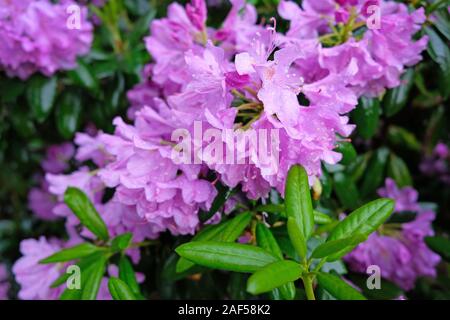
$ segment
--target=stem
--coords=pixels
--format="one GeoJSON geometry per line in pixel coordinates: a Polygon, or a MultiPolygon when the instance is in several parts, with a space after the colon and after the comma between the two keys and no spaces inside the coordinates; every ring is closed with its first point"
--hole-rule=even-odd
{"type": "Polygon", "coordinates": [[[311,276],[308,274],[304,276],[302,280],[303,280],[304,285],[306,293],[307,299],[310,300],[315,300],[315,297],[313,287],[313,282],[311,276]]]}
{"type": "Polygon", "coordinates": [[[319,272],[322,267],[326,262],[326,259],[322,259],[319,263],[314,270],[315,272],[319,272]]]}

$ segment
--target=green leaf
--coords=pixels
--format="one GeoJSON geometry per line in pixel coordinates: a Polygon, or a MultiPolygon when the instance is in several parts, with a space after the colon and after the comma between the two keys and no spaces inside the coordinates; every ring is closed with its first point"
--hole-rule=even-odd
{"type": "Polygon", "coordinates": [[[392,152],[389,158],[388,169],[387,173],[389,177],[393,178],[399,187],[412,186],[412,178],[406,163],[401,158],[397,156],[392,152]]]}
{"type": "Polygon", "coordinates": [[[86,270],[81,272],[81,280],[83,284],[83,287],[81,296],[81,300],[95,300],[97,296],[106,267],[107,260],[104,256],[103,259],[100,259],[89,266],[86,270]]]}
{"type": "Polygon", "coordinates": [[[307,249],[306,240],[305,240],[300,227],[296,219],[289,216],[287,224],[288,234],[292,244],[295,249],[301,258],[306,259],[307,255],[307,249]]]}
{"type": "Polygon", "coordinates": [[[259,212],[265,212],[275,214],[279,214],[282,216],[286,216],[284,204],[266,204],[264,205],[260,205],[255,208],[254,211],[259,212]]]}
{"type": "Polygon", "coordinates": [[[414,135],[414,134],[407,130],[401,127],[391,125],[388,130],[388,139],[391,143],[400,147],[419,152],[421,149],[421,144],[414,135]]]}
{"type": "MultiPolygon", "coordinates": [[[[195,235],[190,242],[199,241],[207,241],[217,239],[219,234],[225,229],[229,222],[228,220],[227,222],[221,223],[217,225],[208,226],[195,235]]],[[[196,264],[182,257],[181,256],[176,265],[176,273],[182,273],[195,266],[196,264]]]]}
{"type": "Polygon", "coordinates": [[[125,282],[135,295],[140,295],[140,290],[139,285],[136,278],[135,272],[131,263],[128,258],[124,255],[122,255],[119,261],[119,278],[125,282]]]}
{"type": "Polygon", "coordinates": [[[229,222],[226,226],[220,233],[218,237],[217,241],[232,242],[236,240],[242,234],[245,229],[249,224],[252,218],[251,212],[247,212],[238,215],[229,222]]]}
{"type": "Polygon", "coordinates": [[[327,261],[333,261],[337,260],[343,256],[337,256],[336,254],[350,246],[352,248],[358,244],[366,240],[367,236],[360,234],[356,234],[349,237],[335,240],[328,241],[316,247],[311,256],[312,258],[319,259],[327,257],[334,254],[332,259],[327,259],[327,261]]]}
{"type": "Polygon", "coordinates": [[[342,300],[367,300],[364,296],[354,288],[344,281],[337,276],[330,274],[319,272],[317,275],[317,279],[320,286],[322,287],[337,299],[342,300]]]}
{"type": "Polygon", "coordinates": [[[448,262],[450,262],[450,240],[446,238],[437,236],[433,236],[435,237],[426,237],[425,240],[426,243],[429,248],[440,255],[442,258],[448,262]]]}
{"type": "Polygon", "coordinates": [[[327,241],[331,241],[350,237],[357,234],[368,236],[379,228],[378,227],[386,221],[394,210],[395,202],[391,199],[382,198],[373,201],[365,205],[351,213],[343,220],[337,224],[330,234],[327,241]]]}
{"type": "Polygon", "coordinates": [[[360,195],[359,197],[359,192],[355,183],[345,174],[340,172],[334,174],[334,189],[338,198],[340,202],[344,207],[352,210],[358,207],[359,203],[360,195]]]}
{"type": "Polygon", "coordinates": [[[0,93],[1,91],[0,101],[4,102],[5,103],[16,103],[18,97],[22,95],[24,91],[26,86],[25,82],[23,82],[17,79],[13,78],[9,78],[1,77],[0,80],[0,93]]]}
{"type": "Polygon", "coordinates": [[[236,189],[233,189],[227,188],[219,184],[217,187],[218,189],[218,193],[212,204],[210,209],[207,213],[203,213],[203,211],[200,215],[200,221],[203,222],[207,221],[216,214],[225,203],[236,191],[236,189]]]}
{"type": "Polygon", "coordinates": [[[423,29],[428,36],[429,40],[427,49],[429,54],[434,61],[438,63],[441,71],[440,80],[441,85],[440,88],[444,98],[448,98],[450,94],[450,50],[448,44],[443,40],[440,37],[432,28],[427,26],[423,29]]]}
{"type": "Polygon", "coordinates": [[[367,169],[368,164],[371,156],[371,152],[369,152],[362,155],[359,155],[352,163],[347,166],[345,173],[354,183],[357,183],[363,176],[367,169]]]}
{"type": "Polygon", "coordinates": [[[255,273],[248,279],[247,286],[247,291],[250,293],[255,295],[270,291],[281,286],[294,281],[300,278],[304,269],[297,263],[292,261],[286,260],[281,260],[268,265],[263,268],[255,273]]]}
{"type": "Polygon", "coordinates": [[[72,289],[66,288],[63,292],[59,298],[61,300],[81,300],[81,296],[82,292],[81,289],[72,289]]]}
{"type": "Polygon", "coordinates": [[[69,261],[82,258],[97,252],[105,250],[104,248],[100,248],[90,243],[84,243],[70,248],[64,249],[46,258],[39,261],[39,263],[43,264],[63,262],[69,261]]]}
{"type": "Polygon", "coordinates": [[[424,28],[425,33],[429,36],[428,48],[428,52],[433,60],[441,66],[442,65],[447,66],[449,62],[448,60],[450,57],[450,50],[447,45],[439,36],[432,27],[428,26],[424,28]]]}
{"type": "Polygon", "coordinates": [[[450,14],[446,8],[439,10],[434,13],[434,24],[439,31],[448,39],[446,40],[450,40],[450,14]]]}
{"type": "Polygon", "coordinates": [[[78,130],[82,108],[81,103],[81,97],[73,93],[69,92],[62,95],[61,99],[58,99],[58,106],[56,110],[56,125],[59,132],[64,139],[71,139],[76,131],[78,130]]]}
{"type": "MultiPolygon", "coordinates": [[[[281,250],[277,242],[270,229],[262,223],[258,223],[256,226],[256,239],[259,247],[271,253],[276,256],[279,260],[283,260],[283,255],[281,250]]],[[[277,293],[273,292],[273,296],[277,295],[281,298],[287,300],[291,300],[295,298],[295,288],[294,283],[290,282],[283,285],[278,288],[277,293]]]]}
{"type": "Polygon", "coordinates": [[[218,242],[211,241],[209,242],[192,242],[179,246],[175,251],[181,256],[197,264],[211,268],[239,272],[248,272],[252,273],[269,264],[278,260],[274,255],[258,247],[242,244],[218,242]]]}
{"type": "Polygon", "coordinates": [[[109,237],[107,228],[104,222],[100,216],[92,203],[86,195],[82,191],[77,188],[69,187],[65,192],[64,197],[64,201],[72,211],[79,219],[81,223],[99,238],[106,241],[109,237]]]}
{"type": "Polygon", "coordinates": [[[54,104],[57,88],[58,81],[56,76],[50,78],[46,78],[41,76],[34,76],[30,81],[28,85],[26,95],[29,106],[30,105],[34,115],[38,121],[38,122],[42,122],[46,120],[54,104]]]}
{"type": "Polygon", "coordinates": [[[283,255],[279,246],[275,238],[269,228],[262,223],[258,223],[256,226],[256,238],[258,246],[267,251],[271,253],[280,259],[282,259],[283,255]]]}
{"type": "Polygon", "coordinates": [[[361,97],[359,100],[357,107],[352,111],[351,116],[353,120],[357,126],[357,131],[359,135],[363,138],[367,140],[372,138],[375,134],[379,126],[379,121],[381,113],[380,103],[377,98],[370,99],[372,98],[361,97]]]}
{"type": "Polygon", "coordinates": [[[136,296],[135,295],[129,286],[123,281],[117,278],[113,277],[111,277],[108,282],[108,285],[109,291],[114,300],[137,300],[136,296]]]}
{"type": "Polygon", "coordinates": [[[69,75],[74,81],[76,83],[86,88],[95,93],[99,93],[99,84],[96,78],[88,65],[84,62],[80,60],[78,60],[77,68],[71,71],[69,71],[69,75]]]}
{"type": "Polygon", "coordinates": [[[132,233],[128,232],[114,238],[111,243],[111,246],[113,250],[117,251],[121,251],[127,249],[130,245],[132,241],[132,237],[133,237],[132,233]]]}
{"type": "Polygon", "coordinates": [[[338,142],[338,147],[334,150],[342,154],[342,158],[340,162],[341,164],[346,165],[350,164],[353,160],[354,161],[357,156],[357,152],[353,146],[350,142],[338,142]]]}
{"type": "Polygon", "coordinates": [[[333,219],[329,216],[328,215],[318,211],[314,210],[314,222],[317,224],[328,224],[333,222],[333,219]]]}
{"type": "Polygon", "coordinates": [[[389,150],[383,147],[377,150],[374,155],[371,159],[366,173],[363,180],[361,190],[361,195],[365,197],[368,196],[376,190],[380,185],[383,182],[385,169],[387,161],[389,154],[389,150]]]}
{"type": "Polygon", "coordinates": [[[285,200],[286,216],[296,219],[298,225],[301,233],[305,241],[309,238],[312,233],[314,225],[314,219],[312,203],[309,184],[308,180],[308,176],[304,168],[295,164],[289,170],[286,183],[285,200]]]}
{"type": "MultiPolygon", "coordinates": [[[[234,218],[218,225],[208,227],[204,229],[193,238],[190,242],[197,241],[207,241],[211,240],[227,242],[234,242],[243,232],[250,222],[252,217],[251,213],[247,212],[238,215],[234,218]]],[[[190,261],[181,257],[177,263],[176,269],[177,273],[183,272],[196,265],[190,261]]]]}
{"type": "Polygon", "coordinates": [[[389,90],[383,99],[383,103],[385,110],[386,116],[391,117],[396,114],[405,107],[408,100],[409,94],[414,83],[414,71],[411,67],[403,74],[401,78],[402,84],[394,89],[389,90]]]}
{"type": "MultiPolygon", "coordinates": [[[[102,257],[106,255],[106,259],[110,256],[105,252],[107,251],[100,251],[83,258],[79,260],[76,264],[80,269],[81,271],[82,272],[91,266],[92,264],[100,259],[105,259],[102,257]]],[[[59,278],[52,283],[50,287],[53,288],[59,287],[61,285],[65,283],[70,276],[72,274],[68,273],[63,273],[59,278]]],[[[81,290],[80,293],[81,295],[81,290]]]]}

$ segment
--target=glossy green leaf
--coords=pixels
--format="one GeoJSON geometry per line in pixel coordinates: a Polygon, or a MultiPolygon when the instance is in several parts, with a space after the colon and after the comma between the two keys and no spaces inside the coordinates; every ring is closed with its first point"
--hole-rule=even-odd
{"type": "Polygon", "coordinates": [[[208,242],[192,242],[181,245],[175,251],[181,256],[197,264],[210,268],[240,272],[248,272],[252,273],[269,264],[278,260],[274,255],[258,247],[248,245],[233,243],[216,242],[212,241],[208,242]]]}
{"type": "Polygon", "coordinates": [[[297,263],[292,261],[286,260],[282,260],[270,264],[261,269],[255,273],[248,279],[247,286],[247,291],[255,295],[270,291],[281,286],[294,281],[300,278],[304,269],[297,263]]]}
{"type": "Polygon", "coordinates": [[[135,295],[129,286],[123,281],[117,278],[113,277],[111,277],[108,282],[108,288],[110,293],[114,300],[137,300],[136,296],[135,295]]]}
{"type": "Polygon", "coordinates": [[[82,191],[78,189],[73,187],[68,187],[64,195],[64,201],[76,216],[77,216],[81,223],[99,238],[103,240],[108,240],[108,236],[109,237],[107,228],[104,222],[100,216],[92,203],[86,195],[82,191]]]}
{"type": "Polygon", "coordinates": [[[74,81],[78,84],[90,90],[96,94],[99,90],[99,84],[91,69],[91,67],[85,63],[83,61],[79,60],[77,66],[77,68],[69,72],[69,74],[74,81]]]}
{"type": "Polygon", "coordinates": [[[259,212],[264,212],[276,214],[280,214],[282,216],[286,216],[284,204],[267,204],[265,205],[260,205],[255,208],[254,211],[259,212]]]}
{"type": "Polygon", "coordinates": [[[338,198],[340,202],[344,207],[352,210],[358,207],[360,198],[358,189],[355,183],[346,175],[343,173],[339,172],[334,175],[334,189],[338,198]]]}
{"type": "Polygon", "coordinates": [[[364,176],[361,188],[361,195],[365,197],[376,191],[377,188],[381,185],[384,180],[384,174],[389,154],[389,150],[385,148],[379,148],[374,154],[369,163],[367,171],[364,176]]]}
{"type": "MultiPolygon", "coordinates": [[[[99,260],[104,258],[103,256],[109,257],[109,256],[106,251],[100,251],[85,257],[79,260],[76,264],[80,269],[81,271],[82,272],[88,268],[95,262],[99,260]]],[[[68,273],[63,273],[60,277],[53,282],[50,287],[53,288],[59,287],[61,285],[65,283],[70,276],[72,274],[68,273]]],[[[81,295],[81,290],[80,293],[81,295]]]]}
{"type": "Polygon", "coordinates": [[[442,258],[449,262],[450,262],[450,240],[446,238],[437,236],[433,236],[435,237],[426,237],[425,240],[426,243],[429,248],[440,255],[442,258]]]}
{"type": "Polygon", "coordinates": [[[342,257],[342,256],[335,255],[350,247],[354,248],[358,244],[366,240],[367,236],[360,234],[356,234],[349,237],[335,240],[328,241],[316,247],[311,256],[313,258],[319,259],[327,257],[333,255],[332,259],[327,259],[327,261],[334,261],[342,257]]]}
{"type": "Polygon", "coordinates": [[[352,144],[353,143],[347,142],[338,142],[338,147],[334,150],[342,154],[342,158],[340,162],[341,164],[346,165],[350,164],[353,160],[354,161],[357,156],[357,153],[355,149],[352,144]]]}
{"type": "Polygon", "coordinates": [[[389,141],[393,144],[399,147],[419,152],[421,149],[421,145],[413,133],[402,127],[394,126],[393,125],[389,127],[387,136],[389,141]]]}
{"type": "Polygon", "coordinates": [[[75,93],[70,92],[62,95],[61,99],[58,99],[58,105],[56,111],[56,125],[59,132],[61,136],[65,139],[71,139],[75,133],[78,129],[80,121],[82,107],[81,102],[81,97],[76,95],[75,93]]]}
{"type": "Polygon", "coordinates": [[[124,255],[122,255],[119,261],[119,278],[125,282],[135,295],[140,295],[140,290],[139,285],[136,278],[135,272],[131,263],[129,259],[124,255]]]}
{"type": "Polygon", "coordinates": [[[284,258],[283,257],[281,250],[275,238],[269,228],[262,223],[258,223],[256,226],[256,238],[258,246],[273,254],[280,259],[284,258]]]}
{"type": "Polygon", "coordinates": [[[298,225],[301,233],[306,242],[312,233],[314,225],[314,219],[312,203],[308,178],[306,171],[302,166],[294,165],[289,169],[285,191],[285,207],[287,216],[296,219],[298,225]]]}
{"type": "MultiPolygon", "coordinates": [[[[270,229],[262,223],[258,223],[256,226],[256,238],[258,246],[262,248],[276,256],[279,260],[283,260],[283,255],[281,250],[277,242],[270,229]]],[[[272,292],[273,296],[279,296],[280,299],[290,300],[294,299],[295,295],[295,285],[291,282],[287,282],[289,283],[284,284],[278,288],[276,293],[272,292]]]]}
{"type": "Polygon", "coordinates": [[[409,69],[402,75],[401,80],[402,84],[394,89],[389,90],[383,99],[383,103],[385,110],[386,116],[390,117],[396,114],[400,111],[405,107],[408,100],[409,94],[414,83],[414,69],[409,69]]]}
{"type": "Polygon", "coordinates": [[[56,76],[49,78],[44,77],[40,76],[34,76],[30,81],[27,87],[27,93],[26,91],[27,100],[31,108],[36,119],[40,122],[42,122],[47,119],[48,116],[53,107],[57,91],[57,87],[58,81],[56,76]]]}
{"type": "Polygon", "coordinates": [[[373,201],[363,206],[349,214],[346,218],[340,221],[335,227],[330,234],[327,241],[331,241],[350,237],[357,234],[368,236],[373,232],[377,230],[377,228],[387,220],[393,211],[396,203],[391,199],[382,198],[373,201]]]}
{"type": "Polygon", "coordinates": [[[434,13],[434,24],[439,31],[448,39],[446,40],[450,40],[450,14],[446,8],[439,10],[434,13]]]}
{"type": "Polygon", "coordinates": [[[315,223],[320,225],[332,223],[333,221],[333,219],[329,216],[328,215],[321,212],[315,210],[314,213],[314,221],[315,223]]]}
{"type": "Polygon", "coordinates": [[[399,157],[392,153],[390,154],[388,165],[388,170],[387,172],[388,176],[395,180],[396,184],[400,187],[411,186],[412,184],[412,178],[406,163],[399,157]]]}
{"type": "Polygon", "coordinates": [[[106,250],[104,248],[100,248],[90,243],[83,243],[73,247],[62,250],[44,259],[40,260],[39,263],[43,264],[63,262],[69,261],[82,258],[97,252],[106,250]]]}
{"type": "Polygon", "coordinates": [[[352,111],[351,116],[353,120],[357,126],[357,131],[359,135],[363,138],[367,140],[372,138],[376,133],[378,129],[380,116],[381,114],[381,109],[379,100],[375,98],[369,98],[363,97],[359,99],[357,107],[352,111]]]}
{"type": "Polygon", "coordinates": [[[72,289],[66,288],[63,292],[59,298],[61,300],[81,300],[82,289],[72,289]]]}
{"type": "Polygon", "coordinates": [[[128,248],[132,242],[132,237],[133,237],[132,233],[128,232],[120,235],[116,237],[112,240],[111,245],[112,249],[117,251],[124,250],[128,248]]]}
{"type": "Polygon", "coordinates": [[[106,267],[106,263],[107,259],[103,258],[98,260],[91,265],[84,271],[82,271],[81,275],[82,287],[83,287],[81,296],[81,300],[95,300],[97,296],[106,267]]]}
{"type": "Polygon", "coordinates": [[[435,32],[433,28],[426,26],[424,30],[428,37],[428,52],[432,59],[439,65],[440,69],[440,88],[444,98],[448,98],[450,95],[450,50],[448,44],[435,32]]]}
{"type": "Polygon", "coordinates": [[[220,233],[218,237],[217,241],[232,242],[236,240],[242,234],[245,229],[249,224],[252,218],[251,213],[247,212],[238,215],[234,218],[230,220],[230,221],[226,226],[220,233]]]}
{"type": "MultiPolygon", "coordinates": [[[[215,226],[210,226],[206,228],[196,235],[191,241],[208,241],[210,240],[228,242],[233,242],[240,236],[251,221],[251,213],[246,213],[240,214],[234,218],[215,226]]],[[[188,260],[181,257],[177,263],[176,270],[179,273],[183,272],[194,266],[195,264],[188,260]]]]}
{"type": "Polygon", "coordinates": [[[292,244],[296,251],[299,255],[301,257],[306,260],[307,255],[307,251],[306,240],[305,240],[300,226],[295,218],[289,217],[288,219],[287,226],[288,234],[292,244]]]}
{"type": "Polygon", "coordinates": [[[317,275],[317,279],[320,286],[322,287],[333,296],[337,299],[342,300],[366,300],[366,298],[358,291],[346,282],[337,276],[332,274],[319,272],[317,275]]]}
{"type": "Polygon", "coordinates": [[[200,215],[200,219],[202,223],[208,220],[218,212],[229,198],[236,192],[236,189],[231,189],[223,186],[219,184],[217,187],[218,191],[218,193],[216,197],[213,201],[213,202],[209,211],[205,213],[203,211],[200,215]]]}

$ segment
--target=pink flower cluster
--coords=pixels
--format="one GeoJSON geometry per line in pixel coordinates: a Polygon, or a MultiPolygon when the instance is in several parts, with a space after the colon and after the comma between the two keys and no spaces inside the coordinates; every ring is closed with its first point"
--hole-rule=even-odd
{"type": "Polygon", "coordinates": [[[425,157],[422,162],[420,166],[420,170],[426,175],[430,177],[436,177],[445,184],[450,185],[450,168],[449,164],[450,154],[450,150],[448,146],[442,142],[439,142],[435,147],[431,155],[425,157]]]}
{"type": "MultiPolygon", "coordinates": [[[[238,187],[250,198],[256,199],[267,196],[272,187],[283,193],[287,172],[294,163],[304,165],[312,183],[321,173],[321,162],[336,164],[342,156],[334,150],[339,137],[347,137],[354,130],[346,114],[355,108],[359,95],[378,95],[384,90],[400,84],[400,77],[405,68],[419,61],[427,39],[413,40],[413,36],[425,19],[423,9],[408,14],[406,6],[396,2],[381,2],[381,30],[368,29],[358,37],[349,32],[344,39],[337,39],[333,46],[325,45],[324,40],[331,33],[330,24],[347,23],[349,28],[363,27],[367,15],[356,15],[372,0],[360,1],[304,0],[302,8],[292,2],[280,1],[279,14],[291,24],[286,35],[276,32],[276,20],[267,25],[258,21],[256,9],[242,0],[232,0],[232,7],[221,28],[215,29],[207,26],[207,8],[204,0],[194,0],[185,7],[173,2],[168,8],[167,17],[151,22],[151,35],[144,40],[153,60],[144,70],[144,81],[128,92],[130,125],[120,118],[114,119],[115,133],[77,134],[75,160],[79,167],[75,172],[65,174],[70,147],[62,146],[50,150],[43,165],[47,173],[41,189],[30,193],[30,206],[39,216],[49,218],[64,217],[71,244],[81,240],[80,236],[91,237],[88,230],[77,231],[78,220],[62,201],[66,187],[79,187],[88,195],[105,221],[112,236],[132,231],[134,241],[158,237],[161,232],[169,231],[174,235],[195,233],[200,225],[198,212],[209,210],[217,192],[214,184],[219,182],[231,188],[238,187]],[[246,131],[252,129],[278,130],[279,134],[279,169],[273,174],[269,164],[257,161],[251,153],[245,154],[245,164],[225,164],[207,157],[197,164],[181,164],[173,158],[174,142],[170,138],[174,130],[181,129],[193,134],[196,121],[201,121],[204,128],[227,129],[246,131]],[[112,191],[112,199],[103,200],[112,191]]],[[[24,257],[16,263],[14,271],[22,288],[20,297],[31,298],[51,297],[54,292],[39,293],[34,289],[27,267],[34,266],[39,259],[32,251],[49,254],[55,247],[46,240],[25,240],[22,249],[24,257]]],[[[4,63],[0,54],[0,63],[24,77],[43,66],[36,64],[4,63]]],[[[56,272],[46,265],[39,277],[50,284],[56,272]]],[[[225,152],[234,147],[226,139],[218,142],[225,152]]],[[[131,250],[129,254],[136,262],[139,258],[139,252],[131,250]]],[[[52,73],[56,68],[49,64],[43,73],[52,73]]]]}
{"type": "Polygon", "coordinates": [[[388,223],[382,226],[378,232],[370,235],[368,240],[360,245],[344,258],[353,271],[364,273],[369,265],[379,265],[381,272],[381,276],[395,283],[406,291],[412,289],[418,277],[427,276],[436,277],[436,266],[440,261],[440,257],[429,249],[424,241],[424,237],[433,235],[432,223],[436,214],[431,210],[422,208],[417,201],[418,197],[417,191],[410,187],[399,189],[393,180],[387,178],[385,188],[379,189],[379,196],[388,197],[396,200],[395,215],[401,216],[405,211],[417,213],[414,220],[403,224],[399,227],[388,223]]]}
{"type": "Polygon", "coordinates": [[[15,76],[25,79],[35,72],[40,72],[47,76],[52,76],[56,71],[75,68],[77,56],[85,54],[89,51],[93,38],[92,25],[87,19],[87,8],[81,8],[79,29],[67,27],[71,13],[67,9],[76,2],[70,0],[64,0],[57,4],[47,0],[0,0],[0,69],[4,69],[9,76],[15,76]]]}

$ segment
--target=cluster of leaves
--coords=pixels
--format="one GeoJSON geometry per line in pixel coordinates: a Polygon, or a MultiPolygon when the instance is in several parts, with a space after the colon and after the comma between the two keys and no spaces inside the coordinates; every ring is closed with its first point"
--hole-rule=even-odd
{"type": "Polygon", "coordinates": [[[194,237],[191,242],[179,246],[175,251],[182,257],[177,264],[177,272],[184,272],[195,264],[211,268],[253,274],[247,279],[246,291],[255,295],[270,292],[273,298],[294,299],[298,293],[294,284],[297,280],[302,279],[307,299],[315,299],[313,284],[316,278],[320,287],[337,299],[365,299],[362,294],[334,273],[322,271],[325,264],[337,261],[363,241],[385,221],[394,210],[394,202],[390,199],[378,199],[358,208],[342,221],[334,221],[325,214],[313,210],[307,174],[301,166],[293,166],[289,172],[286,185],[285,204],[277,206],[263,206],[258,209],[279,215],[281,220],[274,223],[285,232],[277,232],[268,227],[267,222],[255,222],[256,245],[234,243],[236,239],[255,217],[250,212],[242,213],[230,220],[204,230],[194,237]],[[313,249],[308,246],[308,241],[313,236],[315,223],[325,226],[332,226],[329,234],[325,241],[313,249]],[[289,239],[281,248],[279,236],[287,233],[289,239]]]}

